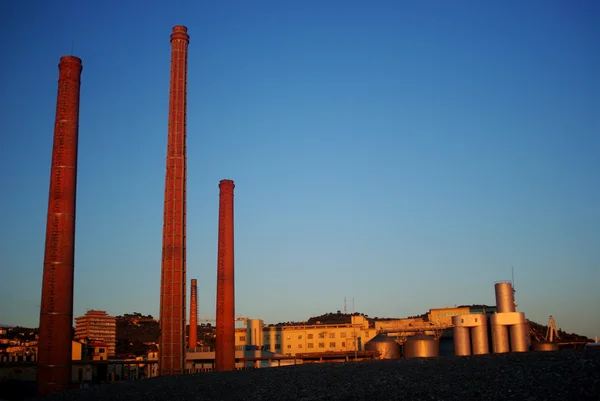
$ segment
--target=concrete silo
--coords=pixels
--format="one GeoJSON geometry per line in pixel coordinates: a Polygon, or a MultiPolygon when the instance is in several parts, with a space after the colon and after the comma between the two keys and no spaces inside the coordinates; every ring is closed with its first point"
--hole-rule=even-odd
{"type": "Polygon", "coordinates": [[[516,306],[514,300],[514,290],[511,282],[495,282],[496,304],[497,312],[490,316],[490,323],[492,330],[492,344],[494,353],[517,352],[524,352],[528,351],[528,332],[524,313],[520,312],[516,312],[516,306]]]}
{"type": "Polygon", "coordinates": [[[489,353],[488,333],[487,318],[485,314],[464,314],[451,317],[454,328],[453,332],[455,351],[455,355],[460,356],[487,354],[489,353]]]}

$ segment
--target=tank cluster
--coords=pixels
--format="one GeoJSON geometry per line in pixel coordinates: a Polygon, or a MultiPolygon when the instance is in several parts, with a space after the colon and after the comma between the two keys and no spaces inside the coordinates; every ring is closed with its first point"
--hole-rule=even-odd
{"type": "Polygon", "coordinates": [[[403,346],[398,342],[385,334],[381,333],[366,343],[364,347],[366,351],[375,351],[379,353],[379,359],[399,359],[402,355],[402,348],[404,348],[404,358],[410,358],[436,357],[440,355],[440,344],[438,339],[431,335],[417,334],[411,336],[405,341],[403,346]]]}
{"type": "MultiPolygon", "coordinates": [[[[529,347],[529,337],[524,312],[516,312],[516,305],[514,301],[514,290],[511,282],[499,282],[495,284],[496,308],[496,313],[488,317],[491,328],[492,346],[494,353],[518,352],[527,352],[529,347]]],[[[461,356],[489,354],[488,328],[488,320],[486,314],[465,314],[453,316],[453,332],[455,351],[455,355],[461,356]]]]}
{"type": "MultiPolygon", "coordinates": [[[[454,347],[454,354],[459,356],[490,354],[490,335],[493,353],[520,352],[528,352],[530,340],[524,313],[516,311],[516,305],[514,301],[514,290],[511,282],[495,282],[496,312],[489,316],[489,325],[487,314],[465,314],[452,316],[454,347]]],[[[403,347],[393,339],[384,334],[379,334],[365,345],[365,350],[377,351],[382,359],[396,359],[401,357],[402,352],[405,358],[424,357],[435,357],[440,355],[440,340],[434,336],[419,334],[408,337],[403,347]]]]}

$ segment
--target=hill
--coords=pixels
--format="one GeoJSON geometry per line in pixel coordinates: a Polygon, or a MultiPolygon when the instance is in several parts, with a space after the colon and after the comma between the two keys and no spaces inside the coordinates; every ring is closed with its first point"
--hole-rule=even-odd
{"type": "MultiPolygon", "coordinates": [[[[370,325],[374,327],[374,321],[389,320],[397,318],[384,318],[376,317],[372,318],[365,314],[357,312],[353,314],[345,314],[338,310],[336,313],[329,312],[318,316],[310,317],[308,320],[299,322],[281,322],[274,325],[277,326],[282,326],[301,325],[305,324],[309,325],[320,324],[347,324],[351,323],[351,315],[361,315],[368,319],[370,325]]],[[[585,336],[574,333],[569,333],[558,328],[561,343],[562,342],[566,342],[593,341],[585,336]]],[[[529,320],[530,327],[543,338],[547,330],[547,326],[529,320]]],[[[494,307],[483,305],[461,305],[461,307],[472,307],[493,310],[494,307]]],[[[427,312],[420,315],[411,316],[408,318],[422,318],[427,319],[427,312]]]]}
{"type": "Polygon", "coordinates": [[[150,315],[146,316],[135,312],[134,313],[116,317],[116,337],[117,341],[116,350],[116,354],[133,354],[140,355],[146,353],[153,343],[157,343],[159,339],[159,322],[150,315]]]}

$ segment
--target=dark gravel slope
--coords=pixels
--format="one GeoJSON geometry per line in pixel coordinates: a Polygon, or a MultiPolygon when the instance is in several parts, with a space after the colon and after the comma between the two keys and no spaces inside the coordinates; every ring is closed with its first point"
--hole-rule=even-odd
{"type": "Polygon", "coordinates": [[[370,361],[342,364],[316,364],[264,369],[157,378],[130,382],[123,382],[96,388],[73,391],[40,399],[49,400],[150,400],[164,401],[189,400],[415,400],[600,400],[600,353],[585,358],[582,352],[572,351],[563,352],[490,355],[471,357],[446,357],[431,359],[415,359],[387,361],[370,361]]]}

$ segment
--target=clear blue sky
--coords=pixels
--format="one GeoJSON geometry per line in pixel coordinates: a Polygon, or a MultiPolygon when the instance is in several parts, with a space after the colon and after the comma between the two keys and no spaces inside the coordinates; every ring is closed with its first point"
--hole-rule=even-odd
{"type": "Polygon", "coordinates": [[[189,28],[188,143],[188,279],[199,279],[199,317],[214,317],[217,243],[218,183],[223,177],[235,180],[236,315],[260,318],[271,324],[343,309],[343,302],[370,316],[404,317],[439,307],[476,303],[495,304],[493,281],[511,279],[511,265],[515,268],[518,309],[531,319],[545,324],[551,313],[561,328],[590,336],[600,335],[600,52],[600,4],[596,1],[353,1],[349,0],[269,1],[38,1],[0,2],[2,72],[0,76],[0,120],[2,124],[0,259],[0,324],[38,326],[49,179],[59,58],[72,53],[83,59],[76,233],[75,316],[89,309],[103,309],[114,315],[135,311],[158,316],[169,81],[171,26],[182,24],[189,28]]]}

